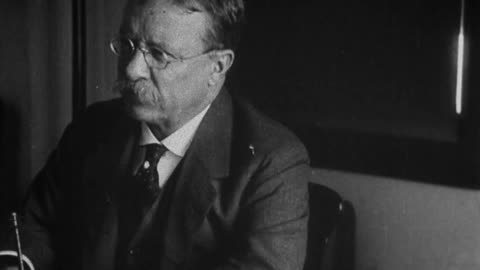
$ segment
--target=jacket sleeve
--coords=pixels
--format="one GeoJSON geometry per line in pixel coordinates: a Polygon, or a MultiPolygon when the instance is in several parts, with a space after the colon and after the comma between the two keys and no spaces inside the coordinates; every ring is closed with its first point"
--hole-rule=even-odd
{"type": "Polygon", "coordinates": [[[21,232],[23,252],[25,256],[29,258],[36,270],[53,269],[55,260],[55,246],[59,244],[55,240],[60,239],[59,235],[66,234],[68,229],[63,225],[70,219],[64,214],[68,212],[69,198],[71,198],[71,186],[64,172],[70,170],[72,165],[70,155],[69,143],[71,130],[71,126],[68,126],[59,144],[50,156],[45,166],[39,173],[33,181],[27,194],[23,209],[23,217],[21,223],[21,232]]]}
{"type": "Polygon", "coordinates": [[[309,210],[308,205],[308,183],[311,173],[308,163],[308,157],[302,146],[292,149],[286,149],[272,157],[265,159],[252,175],[248,185],[244,192],[237,226],[240,233],[234,237],[235,253],[227,254],[225,263],[217,269],[286,270],[302,270],[306,254],[307,230],[309,210]]]}

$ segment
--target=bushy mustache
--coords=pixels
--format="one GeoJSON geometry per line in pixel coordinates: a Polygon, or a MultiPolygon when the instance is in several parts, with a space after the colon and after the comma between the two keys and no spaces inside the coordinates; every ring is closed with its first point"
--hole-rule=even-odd
{"type": "Polygon", "coordinates": [[[143,90],[145,86],[144,83],[137,81],[124,80],[118,79],[120,80],[116,80],[113,86],[113,92],[117,94],[125,94],[125,93],[130,91],[137,94],[143,90]]]}
{"type": "Polygon", "coordinates": [[[154,86],[150,82],[143,80],[133,81],[121,79],[114,82],[113,88],[113,92],[119,94],[123,96],[129,95],[133,95],[137,97],[137,99],[143,103],[149,103],[153,105],[158,102],[160,98],[154,86]]]}

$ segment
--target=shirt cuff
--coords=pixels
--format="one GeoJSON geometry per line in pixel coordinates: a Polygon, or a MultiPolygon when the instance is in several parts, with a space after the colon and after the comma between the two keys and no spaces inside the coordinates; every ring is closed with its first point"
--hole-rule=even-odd
{"type": "MultiPolygon", "coordinates": [[[[0,251],[0,256],[7,256],[18,257],[18,253],[15,251],[7,250],[3,250],[5,251],[0,251]]],[[[22,259],[24,263],[28,266],[30,270],[35,270],[31,261],[26,255],[22,254],[22,259]]]]}

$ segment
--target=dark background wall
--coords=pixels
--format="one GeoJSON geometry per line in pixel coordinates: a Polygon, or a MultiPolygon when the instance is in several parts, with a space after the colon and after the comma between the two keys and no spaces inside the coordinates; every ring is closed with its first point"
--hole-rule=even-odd
{"type": "Polygon", "coordinates": [[[44,163],[49,153],[58,140],[62,131],[71,118],[71,77],[72,72],[71,41],[71,8],[68,1],[9,1],[0,1],[0,31],[4,37],[0,44],[0,189],[0,202],[3,207],[0,208],[2,217],[18,205],[20,200],[32,178],[44,163]]]}
{"type": "MultiPolygon", "coordinates": [[[[445,167],[458,160],[456,156],[442,149],[457,148],[461,122],[455,115],[453,99],[456,21],[460,1],[371,1],[365,4],[352,1],[297,1],[293,4],[283,1],[259,1],[249,1],[250,22],[237,58],[236,66],[230,77],[232,90],[248,96],[261,108],[303,134],[314,161],[312,181],[330,186],[353,203],[357,215],[356,270],[386,269],[478,269],[480,265],[480,195],[478,190],[454,186],[462,181],[451,169],[445,178],[445,167]],[[366,161],[370,158],[376,165],[390,170],[379,171],[366,161]],[[424,147],[419,153],[404,145],[424,147]],[[427,160],[440,154],[441,159],[427,160]],[[302,130],[302,125],[315,128],[302,130]],[[385,147],[391,147],[400,157],[385,147]]],[[[72,62],[73,56],[72,7],[70,1],[1,1],[0,6],[0,30],[5,38],[0,43],[0,159],[0,199],[2,214],[6,214],[14,208],[33,176],[43,164],[72,115],[72,62]]],[[[85,0],[86,30],[86,104],[112,97],[111,86],[115,76],[115,60],[108,50],[108,41],[115,33],[124,0],[85,0]]],[[[471,138],[475,137],[476,116],[469,116],[467,130],[471,138]]],[[[475,95],[470,93],[468,102],[470,109],[476,108],[475,95]]],[[[478,84],[470,82],[469,89],[476,89],[478,84]]],[[[477,69],[472,68],[468,71],[473,78],[477,69]]],[[[475,44],[470,35],[470,47],[475,44]]]]}
{"type": "Polygon", "coordinates": [[[24,161],[30,158],[27,154],[28,144],[21,144],[21,141],[29,141],[29,135],[26,131],[27,127],[21,124],[27,122],[25,118],[29,111],[28,100],[28,81],[24,79],[25,74],[24,71],[28,65],[27,50],[28,38],[26,28],[26,12],[25,5],[17,2],[17,5],[9,5],[8,10],[5,4],[2,4],[0,11],[0,17],[5,18],[5,22],[9,21],[9,26],[2,22],[1,30],[4,36],[9,38],[9,42],[4,42],[0,43],[0,81],[0,125],[0,134],[2,149],[0,152],[0,162],[2,170],[0,171],[1,187],[0,203],[11,207],[14,203],[15,196],[13,194],[17,189],[19,179],[25,179],[31,175],[26,175],[25,171],[21,171],[20,168],[28,165],[24,161]],[[10,194],[14,196],[7,196],[10,194]]]}
{"type": "Polygon", "coordinates": [[[231,89],[250,98],[260,107],[295,130],[306,143],[311,152],[315,166],[412,179],[445,184],[468,185],[468,180],[451,179],[463,173],[456,145],[459,141],[458,130],[461,116],[455,113],[455,90],[458,46],[457,41],[460,28],[461,1],[454,0],[444,1],[389,1],[373,0],[362,2],[349,0],[335,1],[265,1],[247,1],[252,11],[249,15],[249,21],[230,81],[231,89]]]}

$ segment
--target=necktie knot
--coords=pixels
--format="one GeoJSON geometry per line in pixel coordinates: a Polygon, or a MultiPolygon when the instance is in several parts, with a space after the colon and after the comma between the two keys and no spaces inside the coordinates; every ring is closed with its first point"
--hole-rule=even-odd
{"type": "Polygon", "coordinates": [[[150,205],[154,200],[160,193],[159,178],[157,170],[157,166],[159,161],[162,156],[167,150],[165,146],[158,144],[148,144],[144,146],[145,148],[145,156],[143,165],[139,168],[135,176],[137,185],[138,185],[140,194],[142,194],[139,198],[141,205],[150,205]]]}
{"type": "Polygon", "coordinates": [[[145,160],[150,162],[153,167],[156,168],[156,166],[158,163],[158,162],[162,156],[166,151],[167,150],[165,146],[158,144],[147,144],[146,146],[145,144],[146,151],[145,160]]]}

